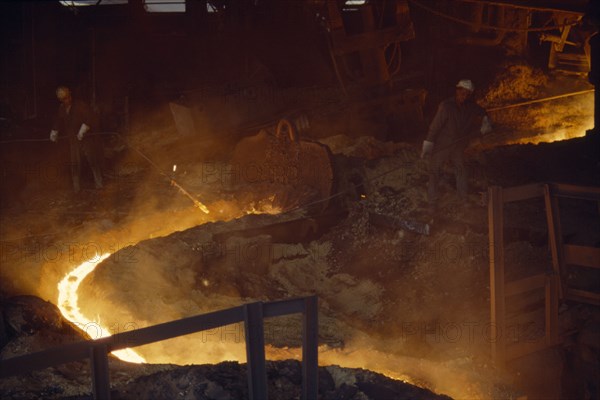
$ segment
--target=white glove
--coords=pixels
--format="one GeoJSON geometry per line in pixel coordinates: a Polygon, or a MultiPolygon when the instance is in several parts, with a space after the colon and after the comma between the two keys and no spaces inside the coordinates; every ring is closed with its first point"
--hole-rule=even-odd
{"type": "Polygon", "coordinates": [[[432,153],[434,146],[434,142],[429,141],[425,140],[423,143],[421,155],[420,157],[423,158],[428,155],[432,153]]]}
{"type": "Polygon", "coordinates": [[[488,133],[492,132],[493,128],[492,127],[491,122],[488,116],[484,116],[482,120],[482,124],[480,130],[481,134],[484,135],[488,134],[488,133]]]}
{"type": "Polygon", "coordinates": [[[58,137],[58,131],[56,130],[51,130],[50,135],[50,139],[52,142],[56,142],[58,137]]]}
{"type": "Polygon", "coordinates": [[[84,123],[81,126],[79,131],[77,135],[78,140],[82,140],[85,134],[89,131],[90,127],[84,123]]]}

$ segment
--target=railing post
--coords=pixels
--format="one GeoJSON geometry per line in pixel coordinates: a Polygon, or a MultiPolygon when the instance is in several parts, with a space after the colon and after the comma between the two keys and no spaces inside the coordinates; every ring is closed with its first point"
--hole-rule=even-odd
{"type": "Polygon", "coordinates": [[[562,284],[562,281],[566,274],[565,268],[561,230],[560,215],[558,201],[556,197],[552,195],[550,186],[547,183],[544,187],[544,196],[548,229],[549,242],[552,258],[553,271],[557,278],[557,290],[559,299],[563,300],[565,296],[562,284]]]}
{"type": "Polygon", "coordinates": [[[506,332],[505,319],[505,295],[504,291],[505,281],[505,273],[504,245],[503,228],[504,220],[503,213],[504,205],[502,193],[502,188],[497,186],[488,187],[488,211],[489,229],[490,283],[491,335],[491,353],[494,363],[499,366],[503,366],[505,361],[505,352],[506,348],[505,341],[506,332]]]}
{"type": "Polygon", "coordinates": [[[97,400],[110,400],[110,383],[108,361],[108,353],[106,345],[93,345],[90,349],[90,361],[92,377],[93,398],[97,400]]]}
{"type": "Polygon", "coordinates": [[[262,302],[260,302],[244,305],[245,336],[246,342],[247,368],[250,400],[267,400],[267,379],[265,361],[263,314],[262,302]]]}
{"type": "Polygon", "coordinates": [[[304,299],[303,326],[302,363],[302,372],[303,376],[302,385],[302,400],[316,400],[318,395],[318,303],[317,296],[312,296],[304,299]]]}

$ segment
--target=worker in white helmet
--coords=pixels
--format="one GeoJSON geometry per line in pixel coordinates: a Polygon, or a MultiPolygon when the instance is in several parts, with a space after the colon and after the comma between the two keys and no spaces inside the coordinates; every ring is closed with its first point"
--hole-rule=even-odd
{"type": "Polygon", "coordinates": [[[71,90],[67,87],[61,86],[56,89],[56,95],[61,104],[50,134],[50,140],[54,142],[58,141],[58,136],[59,132],[69,140],[70,146],[71,169],[73,188],[75,192],[79,192],[80,188],[81,160],[81,153],[84,153],[89,163],[93,173],[96,188],[99,189],[103,187],[102,176],[100,165],[100,158],[98,154],[99,148],[88,136],[95,125],[95,117],[88,106],[84,102],[77,100],[73,100],[71,90]]]}
{"type": "Polygon", "coordinates": [[[438,198],[438,183],[441,169],[447,161],[451,161],[455,167],[456,184],[458,195],[461,201],[467,201],[468,186],[467,181],[468,177],[463,158],[463,153],[468,144],[470,139],[479,134],[488,134],[491,130],[491,124],[484,109],[472,100],[474,86],[471,80],[463,79],[458,82],[456,86],[455,95],[441,102],[429,127],[428,133],[422,147],[421,158],[431,156],[429,166],[428,200],[430,207],[435,208],[438,198]]]}

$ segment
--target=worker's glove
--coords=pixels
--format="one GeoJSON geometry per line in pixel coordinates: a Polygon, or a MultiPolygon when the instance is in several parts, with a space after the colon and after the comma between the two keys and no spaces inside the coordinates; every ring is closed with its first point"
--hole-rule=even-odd
{"type": "Polygon", "coordinates": [[[56,130],[51,130],[50,135],[50,139],[52,142],[56,142],[58,137],[58,131],[56,130]]]}
{"type": "Polygon", "coordinates": [[[481,126],[480,131],[482,135],[485,135],[491,132],[492,132],[493,128],[490,120],[488,116],[487,115],[483,117],[481,126]]]}
{"type": "Polygon", "coordinates": [[[425,140],[423,143],[421,155],[420,157],[423,158],[426,156],[431,154],[433,150],[434,144],[434,142],[429,141],[425,140]]]}
{"type": "Polygon", "coordinates": [[[82,140],[85,134],[89,131],[90,127],[84,123],[81,126],[79,131],[77,135],[78,140],[82,140]]]}

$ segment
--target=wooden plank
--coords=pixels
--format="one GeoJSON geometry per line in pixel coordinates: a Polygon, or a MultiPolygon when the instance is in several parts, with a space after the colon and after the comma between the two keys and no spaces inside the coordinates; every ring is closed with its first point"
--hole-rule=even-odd
{"type": "Polygon", "coordinates": [[[541,337],[537,340],[533,340],[525,342],[521,342],[517,343],[507,346],[506,351],[506,360],[510,360],[522,357],[532,353],[546,349],[560,343],[559,339],[557,343],[551,344],[547,343],[545,337],[541,337]]]}
{"type": "Polygon", "coordinates": [[[587,246],[571,245],[568,244],[563,246],[565,263],[574,265],[583,266],[594,268],[600,268],[600,248],[591,247],[587,246]]]}
{"type": "Polygon", "coordinates": [[[106,345],[95,345],[90,348],[90,361],[92,376],[92,391],[94,399],[99,400],[110,400],[110,382],[108,360],[108,353],[106,345]]]}
{"type": "Polygon", "coordinates": [[[568,288],[566,296],[568,300],[589,304],[600,306],[600,294],[598,293],[578,289],[568,288]]]}
{"type": "Polygon", "coordinates": [[[302,385],[302,400],[316,400],[318,396],[318,301],[316,296],[304,298],[303,328],[302,367],[303,378],[302,385]]]}
{"type": "Polygon", "coordinates": [[[551,183],[552,195],[560,197],[567,197],[571,198],[584,199],[594,201],[600,201],[600,188],[598,187],[580,186],[567,184],[557,183],[551,183]]]}
{"type": "Polygon", "coordinates": [[[544,195],[545,207],[548,230],[549,243],[551,251],[553,272],[559,279],[557,282],[558,295],[560,299],[564,298],[563,282],[566,282],[566,273],[565,269],[564,256],[562,251],[563,247],[560,218],[558,199],[551,194],[549,185],[544,185],[544,195]]]}
{"type": "Polygon", "coordinates": [[[559,320],[558,322],[559,299],[558,286],[559,278],[556,274],[547,278],[546,287],[545,321],[545,334],[547,343],[552,344],[556,344],[558,340],[559,320]]]}
{"type": "Polygon", "coordinates": [[[540,197],[544,195],[543,186],[544,185],[536,183],[537,184],[529,184],[525,185],[506,188],[502,189],[502,198],[504,203],[524,200],[537,197],[540,197]]]}
{"type": "Polygon", "coordinates": [[[543,308],[545,301],[545,287],[537,289],[514,296],[506,298],[505,307],[506,305],[507,318],[513,317],[515,315],[535,309],[543,308]]]}
{"type": "Polygon", "coordinates": [[[543,334],[545,325],[545,310],[544,308],[545,302],[541,302],[538,308],[516,314],[507,315],[505,319],[506,329],[505,336],[508,338],[515,335],[513,331],[516,326],[520,330],[537,328],[541,335],[543,334]]]}
{"type": "Polygon", "coordinates": [[[495,363],[500,366],[504,364],[505,358],[505,339],[502,334],[505,330],[505,296],[504,287],[505,283],[504,268],[505,259],[504,252],[503,225],[503,191],[501,187],[496,186],[488,187],[488,210],[489,232],[490,272],[490,300],[491,322],[492,326],[500,333],[491,343],[491,348],[492,358],[495,363]]]}
{"type": "Polygon", "coordinates": [[[529,277],[515,281],[507,282],[505,288],[505,296],[512,296],[543,287],[546,285],[546,273],[539,274],[529,277]]]}
{"type": "Polygon", "coordinates": [[[261,302],[257,302],[244,305],[245,339],[246,337],[247,370],[250,400],[267,400],[267,380],[265,359],[263,315],[263,306],[261,302]]]}

